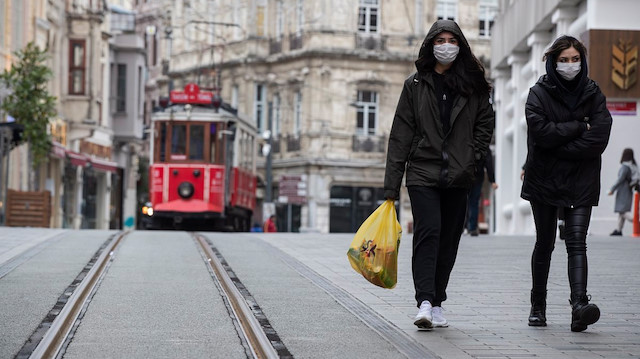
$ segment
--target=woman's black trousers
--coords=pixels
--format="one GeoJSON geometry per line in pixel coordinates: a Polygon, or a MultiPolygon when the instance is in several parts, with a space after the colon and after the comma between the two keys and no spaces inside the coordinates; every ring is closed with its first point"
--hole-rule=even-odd
{"type": "Polygon", "coordinates": [[[433,306],[440,306],[442,301],[446,300],[446,289],[453,266],[455,262],[461,235],[463,231],[467,207],[468,189],[448,189],[417,186],[408,187],[414,222],[412,269],[418,307],[424,299],[430,301],[433,306]]]}
{"type": "MultiPolygon", "coordinates": [[[[586,250],[586,237],[592,211],[592,207],[579,207],[577,208],[564,208],[566,237],[565,242],[568,258],[568,275],[572,295],[585,295],[587,288],[587,278],[588,270],[586,250]]],[[[537,202],[531,202],[536,229],[536,241],[531,261],[533,284],[532,292],[539,293],[546,292],[551,258],[555,243],[558,211],[557,207],[537,202]]]]}

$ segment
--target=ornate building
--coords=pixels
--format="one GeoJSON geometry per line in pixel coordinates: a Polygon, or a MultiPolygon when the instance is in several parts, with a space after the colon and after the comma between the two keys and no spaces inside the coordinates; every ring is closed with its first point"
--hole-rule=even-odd
{"type": "MultiPolygon", "coordinates": [[[[278,227],[288,231],[353,232],[381,202],[388,135],[403,81],[415,71],[414,62],[423,39],[432,23],[439,18],[455,19],[460,25],[475,51],[488,68],[490,41],[490,27],[498,0],[416,0],[401,2],[386,0],[263,0],[225,1],[185,0],[157,2],[137,0],[138,16],[149,24],[148,49],[159,47],[147,84],[147,109],[151,109],[170,87],[181,88],[191,81],[220,93],[224,102],[250,117],[271,142],[270,151],[263,151],[271,160],[272,172],[266,171],[266,157],[259,164],[260,188],[259,196],[268,212],[270,192],[278,217],[278,227]],[[269,185],[273,191],[264,191],[269,185]]],[[[403,188],[399,207],[401,224],[408,231],[412,220],[408,196],[403,188]]],[[[259,210],[254,219],[261,224],[263,214],[259,210]]]]}

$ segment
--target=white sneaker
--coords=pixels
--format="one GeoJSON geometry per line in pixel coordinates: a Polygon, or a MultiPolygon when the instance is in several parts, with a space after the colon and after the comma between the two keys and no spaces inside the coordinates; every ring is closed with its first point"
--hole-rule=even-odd
{"type": "Polygon", "coordinates": [[[418,328],[425,329],[429,329],[433,328],[432,319],[433,321],[432,312],[432,307],[430,302],[425,300],[421,303],[418,314],[416,315],[414,323],[418,328]]]}
{"type": "Polygon", "coordinates": [[[436,306],[432,307],[432,323],[434,327],[448,327],[448,323],[446,319],[443,315],[443,308],[440,306],[436,306]]]}

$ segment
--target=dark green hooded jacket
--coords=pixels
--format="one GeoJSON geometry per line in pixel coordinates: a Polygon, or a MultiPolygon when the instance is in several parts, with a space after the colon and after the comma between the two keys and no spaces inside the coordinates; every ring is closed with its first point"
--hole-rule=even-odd
{"type": "MultiPolygon", "coordinates": [[[[396,110],[389,138],[384,185],[385,198],[398,198],[403,175],[406,168],[406,185],[446,188],[470,188],[473,183],[476,165],[484,160],[494,129],[494,113],[490,102],[489,93],[473,93],[467,97],[457,93],[454,99],[450,120],[450,130],[445,134],[440,116],[439,102],[435,94],[434,76],[432,71],[420,71],[405,79],[403,89],[396,110]]],[[[455,22],[448,20],[438,20],[432,27],[425,38],[417,63],[428,56],[434,56],[425,52],[432,51],[432,46],[425,46],[432,42],[435,36],[444,31],[452,32],[458,39],[460,47],[464,46],[470,50],[468,42],[455,22]]]]}

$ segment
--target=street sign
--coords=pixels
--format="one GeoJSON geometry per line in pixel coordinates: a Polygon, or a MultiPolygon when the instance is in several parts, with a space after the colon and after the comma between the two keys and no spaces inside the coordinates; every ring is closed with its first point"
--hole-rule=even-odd
{"type": "Polygon", "coordinates": [[[306,175],[284,175],[280,177],[279,186],[279,193],[278,202],[283,203],[303,204],[307,202],[307,188],[306,175]]]}

